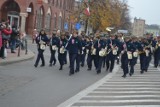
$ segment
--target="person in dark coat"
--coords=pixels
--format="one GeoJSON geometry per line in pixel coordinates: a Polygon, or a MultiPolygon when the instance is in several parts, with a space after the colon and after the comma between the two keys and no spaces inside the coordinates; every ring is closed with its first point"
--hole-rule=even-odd
{"type": "Polygon", "coordinates": [[[50,41],[50,46],[49,46],[51,54],[50,60],[49,64],[50,62],[49,66],[55,65],[57,60],[56,59],[55,55],[58,47],[59,45],[59,41],[60,41],[58,37],[57,37],[55,33],[53,33],[51,38],[50,41]]]}
{"type": "Polygon", "coordinates": [[[81,50],[81,44],[77,36],[78,36],[78,32],[76,30],[75,32],[74,30],[73,35],[69,40],[67,44],[67,46],[65,46],[69,52],[70,66],[70,70],[69,75],[73,75],[76,71],[75,66],[74,68],[75,62],[79,52],[81,52],[82,48],[81,50]]]}
{"type": "Polygon", "coordinates": [[[65,48],[67,41],[66,37],[65,39],[65,34],[61,34],[61,35],[58,47],[58,58],[60,65],[59,71],[60,70],[64,69],[63,68],[63,66],[66,62],[65,61],[65,55],[67,51],[66,52],[65,48]]]}
{"type": "Polygon", "coordinates": [[[17,30],[15,26],[12,26],[12,31],[10,39],[10,41],[11,53],[15,53],[16,45],[16,40],[17,40],[19,35],[19,31],[17,30]]]}
{"type": "Polygon", "coordinates": [[[36,67],[37,67],[40,60],[40,58],[42,62],[41,67],[44,67],[45,65],[44,55],[43,54],[45,50],[47,43],[48,45],[49,40],[46,33],[45,34],[45,30],[41,30],[39,34],[36,38],[37,47],[38,49],[38,53],[36,61],[34,65],[36,67]]]}

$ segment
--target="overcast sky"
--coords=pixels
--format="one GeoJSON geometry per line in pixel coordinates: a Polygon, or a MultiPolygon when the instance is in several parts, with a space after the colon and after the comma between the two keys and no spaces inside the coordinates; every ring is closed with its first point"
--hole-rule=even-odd
{"type": "Polygon", "coordinates": [[[156,24],[160,25],[160,0],[128,0],[128,3],[130,7],[130,14],[133,20],[135,16],[136,17],[139,18],[144,19],[146,20],[146,24],[156,24]]]}
{"type": "MultiPolygon", "coordinates": [[[[134,17],[140,18],[146,20],[146,24],[156,24],[160,25],[160,0],[128,0],[128,3],[130,7],[130,14],[133,22],[134,17]]],[[[75,0],[78,1],[80,0],[75,0]]]]}

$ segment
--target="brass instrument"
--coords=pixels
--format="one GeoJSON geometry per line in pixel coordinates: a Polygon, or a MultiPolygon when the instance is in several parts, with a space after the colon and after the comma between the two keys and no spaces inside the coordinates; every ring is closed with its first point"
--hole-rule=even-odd
{"type": "Polygon", "coordinates": [[[145,53],[144,51],[138,51],[138,53],[139,55],[145,53]]]}

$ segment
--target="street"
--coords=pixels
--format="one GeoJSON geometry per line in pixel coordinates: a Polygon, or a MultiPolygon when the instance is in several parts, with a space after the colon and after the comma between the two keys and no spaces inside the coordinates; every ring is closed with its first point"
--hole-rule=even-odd
{"type": "MultiPolygon", "coordinates": [[[[69,66],[68,64],[64,66],[64,70],[63,71],[59,71],[59,64],[58,59],[55,66],[49,67],[49,62],[50,54],[49,49],[46,49],[45,54],[46,67],[38,67],[36,68],[33,66],[35,61],[36,55],[33,60],[26,61],[8,65],[4,66],[0,66],[0,107],[55,107],[86,88],[102,78],[107,74],[107,73],[104,68],[100,75],[97,75],[95,70],[93,67],[92,71],[87,71],[87,67],[81,68],[80,72],[72,76],[69,76],[69,66]]],[[[36,44],[31,44],[29,41],[29,49],[36,53],[37,53],[36,44]]]]}

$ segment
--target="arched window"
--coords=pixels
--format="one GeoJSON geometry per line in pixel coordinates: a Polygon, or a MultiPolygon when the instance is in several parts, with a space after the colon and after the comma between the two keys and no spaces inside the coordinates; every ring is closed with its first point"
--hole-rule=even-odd
{"type": "Polygon", "coordinates": [[[54,17],[54,28],[56,31],[57,25],[57,14],[55,14],[54,17]]]}
{"type": "Polygon", "coordinates": [[[59,0],[56,0],[56,7],[60,6],[59,5],[59,0]]]}
{"type": "Polygon", "coordinates": [[[52,0],[52,5],[55,5],[55,0],[52,0]]]}
{"type": "Polygon", "coordinates": [[[63,8],[65,11],[66,7],[66,0],[64,0],[63,4],[63,8]]]}
{"type": "Polygon", "coordinates": [[[39,32],[42,28],[43,20],[43,13],[44,15],[43,10],[41,6],[40,8],[37,12],[36,23],[36,27],[39,32]]]}
{"type": "Polygon", "coordinates": [[[60,12],[58,20],[58,29],[61,30],[62,26],[61,27],[62,23],[62,13],[60,12]]]}
{"type": "Polygon", "coordinates": [[[62,8],[62,0],[60,0],[60,8],[62,8]]]}
{"type": "Polygon", "coordinates": [[[45,27],[47,32],[49,32],[51,29],[51,9],[49,8],[47,12],[45,23],[45,27]]]}

